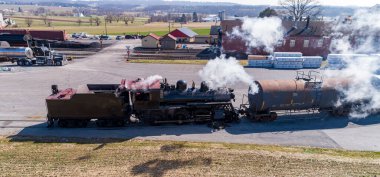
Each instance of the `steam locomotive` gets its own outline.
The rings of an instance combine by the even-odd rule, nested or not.
[[[174,85],[169,85],[165,78],[164,82],[160,82],[160,78],[148,78],[147,80],[139,79],[130,81],[122,80],[121,84],[90,84],[81,86],[77,89],[67,89],[60,91],[56,85],[52,85],[52,94],[46,99],[46,103],[48,112],[48,126],[53,126],[57,120],[59,127],[85,127],[89,121],[95,119],[97,125],[101,127],[118,126],[122,126],[133,119],[140,122],[152,124],[167,123],[176,123],[180,124],[188,122],[205,122],[209,121],[218,122],[230,122],[238,119],[238,114],[231,102],[235,97],[232,89],[224,88],[210,89],[205,82],[201,83],[200,88],[195,88],[194,82],[191,88],[187,88],[187,84],[185,80],[180,80]]]
[[[338,106],[336,104],[343,95],[337,88],[343,88],[348,87],[349,81],[345,79],[329,79],[324,81],[310,74],[298,73],[296,78],[291,80],[268,80],[254,81],[259,90],[256,94],[251,92],[252,86],[248,94],[248,103],[240,105],[240,109],[235,109],[232,104],[235,98],[234,89],[224,88],[210,89],[206,82],[202,82],[199,88],[196,88],[194,82],[189,89],[185,80],[178,80],[176,85],[170,85],[165,78],[162,83],[160,78],[139,79],[130,81],[122,80],[121,84],[89,84],[81,86],[77,89],[67,89],[59,91],[56,85],[52,85],[52,94],[46,99],[48,126],[53,126],[56,121],[60,127],[84,127],[92,120],[96,120],[97,125],[101,127],[122,126],[126,123],[133,121],[151,124],[170,123],[182,124],[188,122],[230,122],[239,120],[239,114],[256,121],[276,121],[278,111],[298,111],[302,110],[313,111],[326,111],[335,116],[347,116],[353,106],[361,103],[343,102]]]

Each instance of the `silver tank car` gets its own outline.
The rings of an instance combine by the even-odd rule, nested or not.
[[[12,48],[0,48],[0,57],[13,58],[20,58],[18,57],[27,58],[33,58],[34,56],[32,49],[28,47],[22,47],[16,48],[10,47]]]

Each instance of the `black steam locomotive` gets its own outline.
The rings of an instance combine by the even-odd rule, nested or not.
[[[122,126],[133,119],[139,121],[150,124],[167,123],[176,123],[180,124],[190,122],[230,122],[238,119],[238,114],[231,102],[235,97],[232,89],[224,88],[210,89],[205,82],[201,83],[200,88],[195,88],[194,82],[191,88],[187,88],[187,81],[180,80],[174,85],[169,85],[165,78],[164,82],[160,82],[160,79],[149,79],[145,80],[140,79],[131,81],[123,80],[120,85],[114,84],[98,85],[100,84],[90,84],[81,86],[77,89],[67,89],[59,92],[56,85],[52,87],[53,94],[46,99],[48,114],[48,125],[52,127],[57,120],[59,127],[85,127],[89,121],[95,119],[98,126],[104,127],[109,126]]]

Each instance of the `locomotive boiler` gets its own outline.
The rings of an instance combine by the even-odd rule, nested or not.
[[[232,89],[224,88],[210,89],[205,82],[202,82],[199,88],[196,88],[194,82],[189,89],[186,81],[180,80],[174,86],[167,83],[166,79],[162,82],[157,78],[149,78],[146,80],[140,79],[129,81],[123,80],[121,84],[90,84],[81,86],[77,89],[67,89],[59,91],[56,85],[52,86],[52,95],[47,98],[46,102],[48,113],[48,125],[52,127],[57,120],[59,127],[85,127],[90,120],[96,120],[97,125],[102,127],[115,126],[123,126],[126,122],[130,122],[132,117],[138,121],[151,124],[166,123],[176,123],[181,124],[187,122],[197,122],[220,121],[227,122],[239,119],[238,115],[232,104],[235,96]]]

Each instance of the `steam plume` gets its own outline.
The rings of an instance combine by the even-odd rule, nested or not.
[[[336,77],[349,78],[351,82],[348,88],[336,88],[343,93],[343,98],[336,104],[338,105],[345,102],[354,103],[360,103],[352,110],[350,115],[353,117],[365,117],[374,112],[380,110],[380,92],[379,88],[380,84],[380,69],[380,60],[378,56],[370,55],[371,54],[379,52],[379,39],[376,39],[377,35],[380,31],[380,10],[371,9],[367,10],[359,10],[353,15],[351,19],[347,19],[334,27],[334,39],[331,46],[331,50],[335,53],[362,54],[366,54],[368,55],[354,56],[347,56],[343,58],[344,62],[348,64],[344,69],[337,71],[326,71],[326,75],[329,77]]]
[[[244,69],[234,57],[227,58],[223,55],[220,57],[209,61],[203,69],[199,71],[199,75],[203,80],[207,82],[210,88],[225,87],[230,86],[234,87],[234,85],[240,82],[245,83],[251,86],[251,93],[257,93],[258,87],[254,83],[253,79]]]
[[[229,36],[234,37],[239,37],[243,39],[248,47],[257,48],[262,48],[267,52],[274,52],[274,47],[279,40],[283,39],[284,30],[282,26],[282,22],[280,18],[276,17],[255,18],[251,18],[245,17],[242,24],[241,28],[235,27],[232,32]]]

